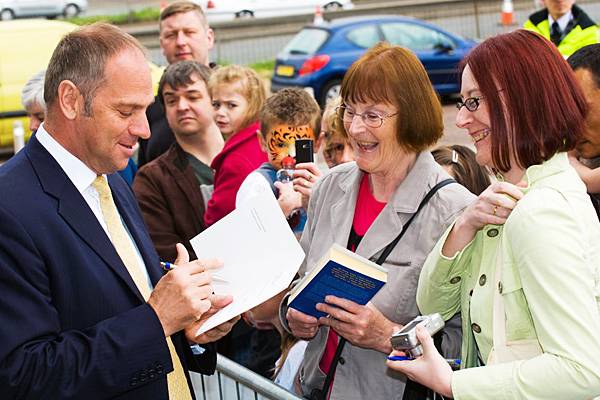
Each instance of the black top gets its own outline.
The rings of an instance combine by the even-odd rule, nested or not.
[[[175,140],[174,134],[168,124],[163,106],[156,96],[155,102],[147,109],[146,114],[149,124],[151,135],[150,139],[140,139],[139,143],[140,145],[138,155],[138,168],[151,161],[167,151],[171,145]]]
[[[600,193],[589,193],[589,196],[592,203],[599,219],[600,221]]]
[[[210,185],[214,184],[214,173],[212,169],[207,165],[198,159],[194,156],[188,153],[186,153],[187,158],[189,163],[192,168],[197,179],[199,185],[205,184],[206,185]]]

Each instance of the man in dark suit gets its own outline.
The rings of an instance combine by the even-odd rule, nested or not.
[[[134,38],[107,24],[95,24],[75,31],[63,38],[55,50],[46,72],[45,99],[48,109],[47,118],[24,149],[0,168],[0,373],[1,398],[43,399],[192,399],[188,370],[213,373],[216,355],[209,349],[191,348],[189,343],[209,343],[228,333],[234,320],[199,336],[195,333],[207,316],[231,302],[231,298],[212,295],[209,270],[218,264],[213,260],[188,263],[186,250],[180,244],[177,268],[161,277],[159,262],[130,189],[115,172],[126,166],[138,138],[150,136],[144,110],[153,100],[150,72],[142,48]]]
[[[197,4],[191,1],[186,0],[173,2],[161,12],[159,20],[159,36],[161,51],[170,65],[180,61],[195,61],[212,68],[217,66],[209,61],[209,53],[214,44],[214,31],[210,28],[202,8]],[[140,140],[140,146],[138,154],[138,168],[150,162],[165,152],[175,141],[174,135],[167,121],[164,108],[161,102],[157,100],[146,111],[152,134],[151,138]]]

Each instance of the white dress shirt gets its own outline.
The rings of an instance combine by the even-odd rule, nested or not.
[[[95,188],[91,186],[97,175],[94,171],[67,150],[50,135],[45,129],[42,122],[36,133],[36,138],[40,143],[50,154],[54,158],[76,188],[79,191],[108,237],[112,241],[101,210],[99,195]],[[151,282],[147,269],[137,246],[126,224],[121,216],[121,220],[125,228],[129,238],[134,248],[139,267],[142,271],[147,280],[150,291],[153,288]],[[106,175],[103,175],[106,180]]]
[[[558,24],[560,28],[561,32],[564,32],[568,24],[573,18],[572,12],[570,11],[565,14],[557,19],[556,21]],[[549,26],[551,27],[552,25],[555,21],[553,17],[549,14],[548,15]]]

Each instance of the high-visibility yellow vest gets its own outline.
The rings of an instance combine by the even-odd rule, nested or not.
[[[580,48],[590,44],[598,43],[598,27],[594,21],[580,8],[576,5],[572,5],[572,11],[575,26],[563,37],[558,46],[559,52],[566,58]],[[526,23],[524,24],[524,28],[538,33],[550,41],[550,27],[548,19],[548,9],[543,9],[531,15]]]

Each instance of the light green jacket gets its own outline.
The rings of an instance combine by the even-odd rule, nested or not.
[[[582,182],[569,164],[566,153],[559,153],[545,163],[528,168],[525,177],[528,187],[503,227],[488,225],[460,252],[449,258],[441,256],[441,249],[452,226],[438,242],[424,264],[417,292],[417,303],[423,315],[440,311],[446,320],[458,311],[462,312],[463,343],[462,348],[463,370],[453,373],[452,388],[454,399],[585,399],[600,395],[600,225]],[[505,306],[507,341],[537,338],[544,353],[532,359],[476,368],[479,354],[485,363],[492,347],[492,307],[493,291],[500,289],[492,286],[498,250],[503,252],[502,294]],[[499,249],[501,235],[505,237]]]

